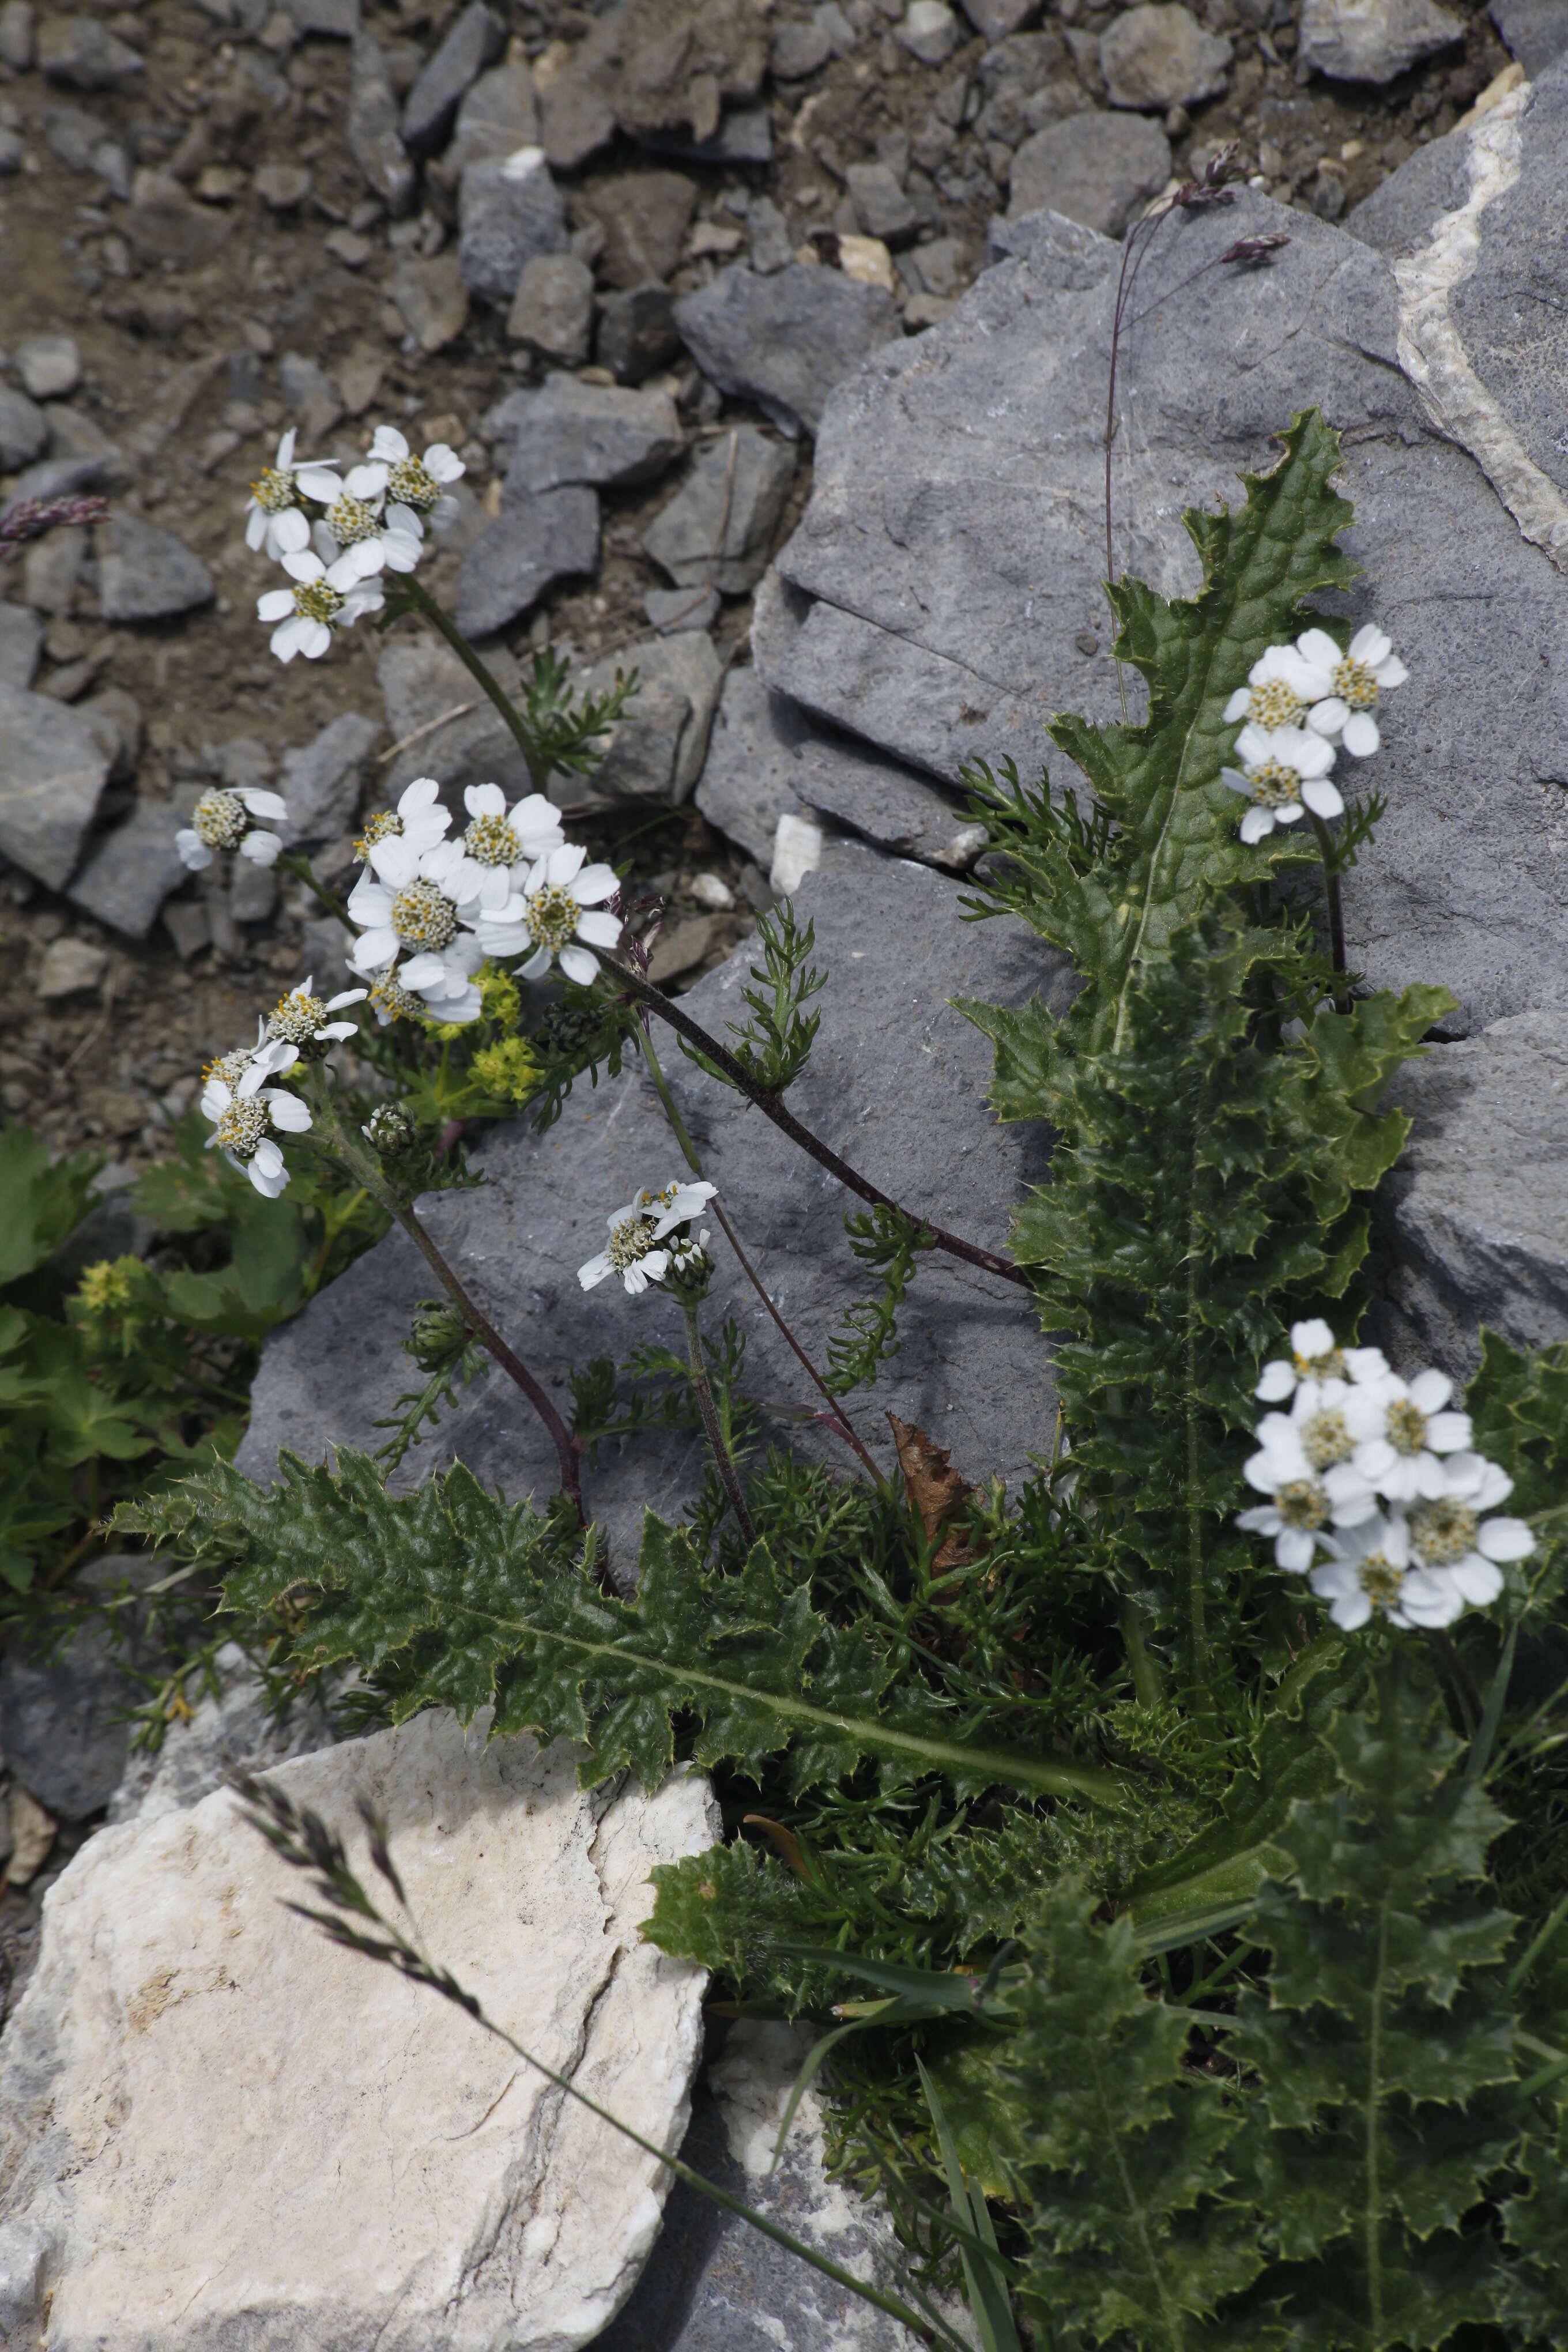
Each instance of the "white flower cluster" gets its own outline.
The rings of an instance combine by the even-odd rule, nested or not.
[[[602,907],[620,887],[613,867],[585,864],[587,851],[564,840],[557,811],[543,795],[532,793],[509,808],[500,786],[490,783],[466,788],[469,822],[459,837],[447,839],[452,815],[439,805],[437,780],[422,777],[407,786],[395,809],[373,816],[356,845],[368,869],[348,898],[348,914],[361,931],[349,967],[374,981],[371,999],[383,1023],[400,1014],[425,1013],[445,1023],[466,1024],[478,1016],[482,1003],[473,975],[485,960],[525,956],[521,976],[536,981],[557,961],[568,979],[585,986],[597,976],[598,964],[587,943],[613,950],[622,925]]]
[[[383,425],[375,430],[366,459],[341,475],[339,459],[295,464],[295,430],[284,434],[274,462],[251,487],[247,529],[247,545],[279,562],[294,584],[265,593],[258,601],[258,617],[272,626],[271,651],[285,664],[300,654],[315,660],[328,650],[334,631],[381,607],[384,599],[376,577],[383,570],[412,573],[423,553],[426,524],[451,510],[447,489],[467,469],[446,443],[433,444],[417,458],[401,431]]]
[[[1299,823],[1305,813],[1326,819],[1343,814],[1343,800],[1330,778],[1339,746],[1357,759],[1377,751],[1381,739],[1374,713],[1381,693],[1405,682],[1409,674],[1383,631],[1369,624],[1357,632],[1344,653],[1322,628],[1307,629],[1293,644],[1270,646],[1251,667],[1248,685],[1232,694],[1225,713],[1227,724],[1244,721],[1234,750],[1240,765],[1221,768],[1223,782],[1252,803],[1240,823],[1241,839],[1249,844],[1262,840],[1278,826]]]
[[[1451,1406],[1452,1381],[1433,1369],[1406,1382],[1393,1373],[1379,1349],[1339,1349],[1328,1322],[1316,1318],[1292,1327],[1290,1357],[1266,1364],[1256,1393],[1266,1403],[1290,1408],[1267,1412],[1257,1431],[1260,1449],[1246,1463],[1246,1479],[1268,1500],[1238,1515],[1240,1528],[1274,1539],[1277,1564],[1294,1573],[1307,1573],[1337,1624],[1353,1631],[1381,1609],[1396,1626],[1440,1627],[1495,1600],[1502,1588],[1501,1564],[1528,1557],[1535,1541],[1525,1521],[1489,1516],[1511,1492],[1512,1481],[1500,1466],[1473,1451],[1470,1417]],[[1330,1557],[1316,1566],[1320,1547]]]
[[[691,1182],[678,1177],[658,1190],[647,1188],[608,1218],[609,1240],[605,1249],[579,1268],[579,1282],[585,1292],[618,1273],[627,1294],[637,1295],[671,1276],[689,1280],[698,1270],[710,1238],[706,1229],[694,1235],[689,1229],[702,1216],[717,1188],[708,1181]]]
[[[210,788],[196,802],[189,825],[177,830],[174,842],[185,866],[195,872],[207,867],[220,851],[235,852],[265,867],[273,864],[282,850],[281,837],[255,824],[258,817],[274,824],[287,819],[286,803],[277,793],[253,787]]]
[[[308,1132],[313,1123],[310,1108],[294,1093],[268,1084],[306,1058],[320,1058],[332,1045],[355,1033],[354,1022],[331,1020],[328,1016],[364,999],[365,990],[352,990],[324,1001],[313,994],[311,976],[283,996],[270,1016],[258,1022],[256,1046],[237,1048],[206,1066],[200,1108],[214,1127],[207,1148],[219,1149],[265,1198],[278,1198],[289,1180],[278,1136]]]

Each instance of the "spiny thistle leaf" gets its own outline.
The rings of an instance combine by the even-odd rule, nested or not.
[[[1379,1672],[1374,1706],[1341,1716],[1323,1735],[1338,1780],[1330,1795],[1297,1804],[1276,1842],[1285,1866],[1266,1889],[1250,1931],[1273,1952],[1266,1990],[1244,1990],[1238,2006],[1239,2050],[1263,2078],[1261,2106],[1233,2151],[1237,2172],[1266,2217],[1265,2238],[1279,2264],[1265,2283],[1270,2300],[1283,2299],[1293,2344],[1338,2352],[1436,2347],[1461,2323],[1492,2317],[1501,2263],[1489,2231],[1460,2228],[1516,2144],[1522,2117],[1505,2088],[1515,2077],[1514,2020],[1499,1969],[1517,1924],[1482,1889],[1489,1846],[1505,1824],[1482,1790],[1454,1768],[1461,1754],[1431,1684],[1399,1648]]]
[[[593,1747],[582,1776],[589,1786],[626,1767],[656,1786],[675,1759],[677,1717],[696,1724],[689,1749],[704,1766],[726,1762],[753,1777],[787,1750],[786,1779],[793,1791],[835,1783],[874,1759],[886,1789],[936,1773],[964,1792],[1001,1784],[1040,1794],[1119,1800],[1117,1775],[1095,1765],[986,1745],[984,1708],[939,1691],[915,1673],[902,1645],[866,1620],[835,1625],[813,1609],[808,1586],[785,1575],[759,1544],[738,1576],[704,1567],[686,1534],[647,1516],[637,1597],[626,1601],[601,1589],[590,1559],[576,1559],[570,1513],[500,1502],[459,1465],[406,1496],[390,1495],[374,1461],[344,1447],[333,1471],[280,1455],[281,1485],[266,1490],[221,1464],[183,1483],[167,1507],[147,1504],[146,1532],[239,1549],[224,1590],[227,1607],[255,1615],[287,1597],[306,1613],[296,1641],[300,1663],[315,1670],[351,1661],[382,1679],[400,1720],[430,1705],[448,1706],[465,1721],[489,1705],[496,1732],[571,1737]]]
[[[1067,1881],[1046,1896],[1025,1935],[1027,1965],[1022,1983],[1007,1992],[1018,2030],[991,2060],[1023,2150],[1015,2187],[1030,2238],[1026,2298],[1062,2352],[1108,2341],[1173,2352],[1198,2339],[1190,2323],[1248,2284],[1262,2263],[1251,2227],[1226,2205],[1227,2145],[1243,2123],[1240,2110],[1223,2102],[1218,2084],[1182,2071],[1193,2024],[1179,2010],[1147,1997],[1131,1927],[1123,1919],[1104,1929],[1092,1923],[1093,1897]]]

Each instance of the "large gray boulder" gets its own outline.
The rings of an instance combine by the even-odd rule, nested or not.
[[[54,698],[0,684],[0,854],[52,889],[60,889],[75,867],[113,761],[101,732],[84,713]]]
[[[765,277],[737,264],[720,272],[710,285],[680,299],[675,309],[679,332],[701,372],[726,393],[754,400],[784,432],[816,434],[828,393],[899,330],[892,297],[879,287],[857,283],[835,269],[796,263]]]
[[[1429,424],[1421,395],[1402,372],[1412,300],[1384,255],[1331,226],[1245,191],[1231,208],[1174,220],[1144,261],[1137,322],[1124,341],[1112,500],[1116,562],[1168,593],[1191,592],[1200,573],[1181,510],[1241,496],[1238,473],[1275,462],[1271,435],[1312,402],[1345,434],[1344,487],[1357,511],[1347,546],[1364,568],[1347,608],[1387,625],[1412,673],[1387,709],[1384,747],[1366,776],[1391,802],[1375,845],[1346,883],[1352,957],[1375,984],[1446,982],[1472,1029],[1537,1003],[1568,1003],[1567,876],[1547,843],[1568,740],[1568,598],[1547,554],[1528,542],[1480,465]],[[1104,608],[1103,436],[1105,364],[1119,249],[1089,231],[1047,216],[1008,229],[1022,249],[986,273],[949,319],[916,341],[887,349],[834,394],[822,423],[811,506],[758,594],[752,646],[763,681],[808,712],[952,784],[968,760],[1013,758],[1030,778],[1047,757],[1059,783],[1075,773],[1042,731],[1057,709],[1109,721],[1121,711]],[[1265,268],[1205,268],[1238,237],[1282,226],[1291,238]],[[1559,498],[1542,466],[1534,490]],[[1159,298],[1184,280],[1179,304]]]
[[[931,870],[845,842],[800,891],[799,912],[816,921],[817,961],[829,974],[815,1054],[789,1099],[797,1115],[909,1206],[992,1248],[1005,1246],[1009,1206],[1043,1165],[1043,1133],[993,1128],[984,1105],[991,1049],[948,1001],[967,992],[1015,1004],[1061,985],[1062,963],[1015,922],[964,922],[959,886]],[[659,1294],[630,1298],[611,1283],[584,1295],[576,1269],[601,1248],[607,1217],[641,1185],[666,1181],[680,1160],[650,1086],[634,1071],[574,1094],[563,1121],[542,1140],[522,1122],[497,1130],[480,1155],[489,1187],[426,1202],[425,1219],[524,1360],[549,1383],[600,1354],[621,1360],[640,1343],[679,1339],[679,1316]],[[936,1253],[923,1259],[900,1321],[903,1349],[872,1391],[847,1405],[863,1441],[890,1465],[885,1408],[929,1428],[973,1480],[998,1474],[1015,1486],[1050,1444],[1056,1407],[1032,1306],[1022,1289]],[[431,1276],[413,1247],[396,1234],[363,1257],[266,1346],[240,1466],[267,1479],[283,1445],[316,1459],[335,1441],[371,1446],[399,1385],[400,1344]],[[816,1362],[846,1305],[868,1286],[843,1236],[842,1213],[858,1205],[841,1185],[731,1093],[668,1051],[662,1056],[684,1115],[755,1265]],[[495,1373],[406,1461],[407,1479],[458,1454],[481,1477],[543,1498],[555,1485],[550,1442],[516,1390]],[[616,1440],[584,1475],[587,1506],[607,1529],[616,1572],[634,1567],[643,1508],[676,1517],[702,1473],[700,1440]],[[721,1238],[708,1329],[733,1315],[747,1337],[747,1391],[771,1405],[770,1436],[819,1450],[846,1469],[854,1457],[799,1415],[816,1398]],[[738,993],[757,950],[746,942],[682,1001],[717,1033],[744,1013]]]

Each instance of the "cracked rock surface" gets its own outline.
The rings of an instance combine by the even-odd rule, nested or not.
[[[591,2341],[626,2297],[658,2229],[668,2175],[642,2152],[558,2093],[454,2006],[329,1943],[279,1900],[298,1889],[222,1790],[192,1808],[106,1830],[86,1845],[48,1895],[42,1959],[0,2049],[0,2329],[13,2352],[209,2351],[288,2344],[329,2352],[564,2352]],[[368,1867],[354,1801],[363,1794],[388,1821],[391,1851],[428,1945],[518,2040],[662,2146],[679,2142],[700,2042],[701,1972],[638,1941],[651,1866],[703,1849],[718,1832],[718,1810],[702,1778],[679,1772],[651,1795],[634,1783],[582,1792],[571,1744],[485,1738],[440,1713],[279,1766],[271,1779],[345,1833],[358,1869]]]

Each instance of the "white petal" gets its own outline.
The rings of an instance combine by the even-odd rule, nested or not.
[[[1270,761],[1278,756],[1280,738],[1288,739],[1297,731],[1292,730],[1266,730],[1252,720],[1240,730],[1235,748],[1236,755],[1245,767]]]
[[[1276,1539],[1276,1561],[1280,1568],[1293,1573],[1302,1573],[1310,1568],[1316,1550],[1316,1545],[1312,1535],[1305,1529],[1283,1528]]]
[[[573,887],[573,895],[579,904],[589,905],[602,902],[615,895],[620,886],[620,880],[614,868],[606,864],[595,864],[578,873]]]
[[[576,936],[585,943],[612,950],[617,946],[623,927],[621,920],[618,917],[598,909],[587,908],[579,915],[576,926]]]
[[[1391,641],[1375,624],[1368,623],[1357,631],[1349,642],[1349,655],[1352,659],[1373,667],[1386,657],[1391,650]]]
[[[558,848],[552,849],[542,863],[545,869],[534,887],[542,887],[545,881],[557,887],[572,882],[584,866],[587,855],[585,845],[565,842]]]
[[[370,448],[370,457],[395,466],[409,456],[409,445],[403,434],[393,426],[382,425],[375,430]]]
[[[361,988],[339,992],[325,1003],[324,1010],[329,1013],[366,1000],[368,992]]]
[[[464,793],[465,804],[473,817],[504,816],[506,810],[505,797],[500,786],[492,782],[467,787]]]
[[[275,623],[294,613],[295,604],[293,593],[290,590],[279,589],[267,592],[258,598],[257,607],[258,618],[264,623]]]
[[[1448,1570],[1452,1582],[1467,1602],[1475,1607],[1486,1607],[1495,1601],[1502,1590],[1504,1581],[1500,1571],[1489,1560],[1473,1552]]]
[[[247,547],[253,551],[258,551],[268,534],[268,518],[264,509],[253,499],[250,503],[247,521],[246,539]]]
[[[542,979],[550,969],[552,961],[551,950],[546,947],[542,947],[520,967],[520,976],[530,982]]]
[[[367,862],[388,889],[387,908],[390,912],[391,894],[401,890],[419,877],[422,859],[405,835],[387,835],[371,845]]]
[[[1296,648],[1302,657],[1315,667],[1332,670],[1342,658],[1339,646],[1327,632],[1320,628],[1310,628],[1296,638]]]
[[[261,866],[270,866],[280,855],[282,845],[279,836],[264,831],[251,831],[240,845],[240,855]]]
[[[338,1042],[357,1034],[357,1024],[352,1022],[338,1022],[325,1024],[314,1033],[316,1040]]]
[[[1309,730],[1329,740],[1337,740],[1350,714],[1348,705],[1337,698],[1328,698],[1315,703],[1307,714],[1306,726]]]
[[[363,972],[375,972],[395,961],[400,944],[395,932],[388,929],[372,929],[361,937],[350,960],[353,967]]]
[[[1326,778],[1316,778],[1304,781],[1301,794],[1302,802],[1309,811],[1324,819],[1335,818],[1343,813],[1344,803],[1337,788]]]
[[[459,479],[467,470],[464,463],[446,443],[437,443],[426,449],[424,460],[426,469],[437,482],[443,485]]]
[[[569,945],[560,951],[559,961],[561,969],[565,977],[579,985],[586,987],[592,984],[600,971],[597,960],[585,949]]]
[[[287,818],[288,811],[284,799],[276,793],[251,787],[241,787],[237,789],[237,795],[251,814],[268,821],[281,821]]]
[[[213,862],[213,852],[201,840],[194,829],[182,828],[175,835],[176,846],[185,866],[193,871],[201,871]]]
[[[1473,1438],[1473,1429],[1470,1415],[1458,1412],[1443,1412],[1431,1416],[1427,1428],[1427,1445],[1434,1454],[1447,1454],[1469,1448]]]
[[[1296,1385],[1296,1376],[1292,1363],[1283,1358],[1266,1362],[1254,1393],[1262,1402],[1271,1403],[1280,1402],[1290,1396]]]
[[[1392,689],[1406,682],[1410,674],[1402,660],[1392,654],[1373,665],[1373,674],[1380,688],[1386,690]]]
[[[289,1180],[288,1169],[279,1157],[276,1170],[263,1168],[259,1150],[246,1167],[245,1171],[253,1187],[265,1197],[274,1199],[279,1197]]]
[[[1408,1384],[1407,1391],[1410,1402],[1423,1413],[1429,1415],[1441,1411],[1448,1402],[1453,1391],[1453,1381],[1436,1368],[1427,1367],[1415,1374]]]
[[[318,460],[307,462],[299,468],[296,474],[297,486],[303,495],[324,505],[333,504],[342,492],[343,485],[334,467]]]
[[[1253,786],[1247,778],[1234,767],[1224,766],[1220,772],[1222,782],[1231,790],[1250,800],[1253,796]]]
[[[298,552],[309,546],[310,539],[310,528],[309,520],[300,509],[291,508],[269,518],[269,538],[274,557],[280,559],[284,554]]]
[[[387,468],[382,464],[363,462],[350,469],[342,486],[349,497],[364,503],[373,504],[384,491],[388,478]]]
[[[312,1124],[311,1113],[308,1106],[292,1094],[279,1091],[268,1094],[268,1110],[273,1124],[284,1132],[301,1133],[309,1130]]]
[[[405,817],[433,808],[437,802],[440,789],[437,780],[432,777],[417,777],[407,785],[398,802],[398,813]]]
[[[313,625],[296,614],[280,622],[269,639],[269,649],[281,663],[287,665],[306,646]]]
[[[482,1010],[482,995],[478,987],[470,986],[458,996],[443,998],[437,1008],[440,1021],[456,1025],[466,1025],[479,1017]]]
[[[259,1166],[266,1174],[274,1175],[284,1166],[283,1157],[276,1142],[269,1137],[263,1137],[256,1149],[253,1164]]]
[[[1300,803],[1287,803],[1273,812],[1275,823],[1280,825],[1293,824],[1300,822],[1305,812]]]
[[[612,1271],[611,1262],[607,1252],[600,1254],[581,1266],[578,1272],[579,1282],[584,1291],[591,1289],[606,1278]]]
[[[1527,1523],[1516,1517],[1499,1517],[1484,1521],[1477,1534],[1477,1549],[1490,1561],[1507,1561],[1525,1558],[1535,1550],[1535,1538]]]
[[[297,582],[308,584],[319,582],[326,577],[326,569],[321,560],[309,548],[285,553],[280,560],[283,569]]]
[[[1375,720],[1370,712],[1359,711],[1349,716],[1342,730],[1342,740],[1345,749],[1354,757],[1364,758],[1375,753],[1380,747],[1380,733]]]
[[[1257,805],[1247,810],[1241,822],[1238,833],[1243,843],[1252,845],[1266,837],[1275,828],[1275,812]]]
[[[447,975],[447,965],[440,955],[426,951],[411,957],[401,968],[400,978],[405,986],[416,992],[443,982]]]
[[[1224,714],[1226,724],[1233,723],[1246,717],[1250,702],[1250,690],[1244,687],[1237,689],[1228,699]]]
[[[1352,1383],[1362,1384],[1383,1380],[1388,1376],[1389,1368],[1383,1349],[1375,1348],[1344,1349],[1342,1353],[1348,1377]]]

